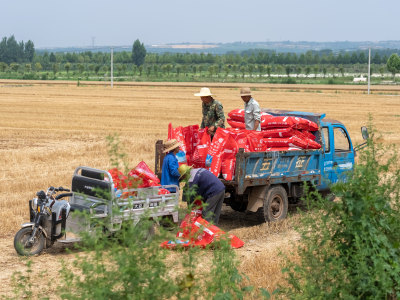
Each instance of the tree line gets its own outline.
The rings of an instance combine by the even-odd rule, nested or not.
[[[221,55],[206,53],[148,53],[144,45],[138,39],[133,43],[132,51],[123,51],[114,53],[113,60],[118,74],[123,75],[128,71],[142,75],[143,72],[148,74],[169,73],[182,74],[207,72],[211,75],[216,74],[227,74],[238,73],[244,75],[257,73],[261,74],[286,73],[289,77],[290,73],[303,73],[307,74],[319,72],[326,73],[335,72],[344,74],[346,70],[361,71],[361,67],[357,67],[368,63],[368,51],[344,51],[337,53],[327,49],[315,51],[311,50],[301,54],[277,52],[272,50],[254,49],[243,51],[239,53],[231,52]],[[111,60],[109,52],[97,52],[91,51],[62,53],[58,52],[36,51],[32,41],[18,43],[13,35],[8,38],[4,37],[0,44],[0,72],[11,71],[17,72],[48,71],[55,73],[65,70],[68,75],[71,70],[80,73],[103,74],[109,72]],[[397,60],[400,50],[374,50],[370,62],[375,65],[373,71],[383,73],[384,64],[393,75],[400,72],[400,64]]]

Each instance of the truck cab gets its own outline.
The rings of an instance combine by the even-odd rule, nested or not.
[[[329,190],[329,185],[337,182],[346,180],[346,171],[352,170],[354,166],[355,153],[350,136],[345,126],[340,121],[329,119],[322,119],[320,123],[320,128],[322,139],[322,153],[323,167],[321,170],[321,175],[322,179],[321,183],[317,188],[321,191],[325,191]]]

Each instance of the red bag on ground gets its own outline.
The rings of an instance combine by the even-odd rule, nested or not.
[[[200,214],[192,211],[192,213],[186,215],[180,226],[181,230],[177,234],[177,239],[174,241],[167,241],[163,242],[160,246],[164,248],[170,249],[174,249],[178,246],[183,247],[199,247],[204,248],[208,245],[210,245],[214,242],[228,238],[230,242],[231,248],[239,248],[243,246],[244,242],[237,237],[231,234],[229,235],[227,234],[218,227],[214,225],[212,225],[207,221],[201,217],[201,212]]]
[[[245,123],[240,121],[229,119],[227,119],[228,124],[233,128],[245,129]]]

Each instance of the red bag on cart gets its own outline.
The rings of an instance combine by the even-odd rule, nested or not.
[[[129,175],[131,175],[135,174],[139,176],[155,182],[158,183],[161,181],[159,179],[143,160],[136,166],[136,167],[129,172]]]
[[[114,168],[109,170],[108,171],[112,178],[114,185],[114,187],[118,189],[118,190],[127,188],[128,178],[127,176],[126,176],[120,171],[116,168]]]

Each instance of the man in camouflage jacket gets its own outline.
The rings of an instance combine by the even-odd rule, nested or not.
[[[201,88],[200,93],[193,94],[196,96],[200,96],[202,101],[202,112],[203,116],[200,128],[208,127],[208,132],[212,139],[218,127],[225,128],[224,121],[225,123],[225,118],[222,104],[218,101],[213,98],[209,88]]]

